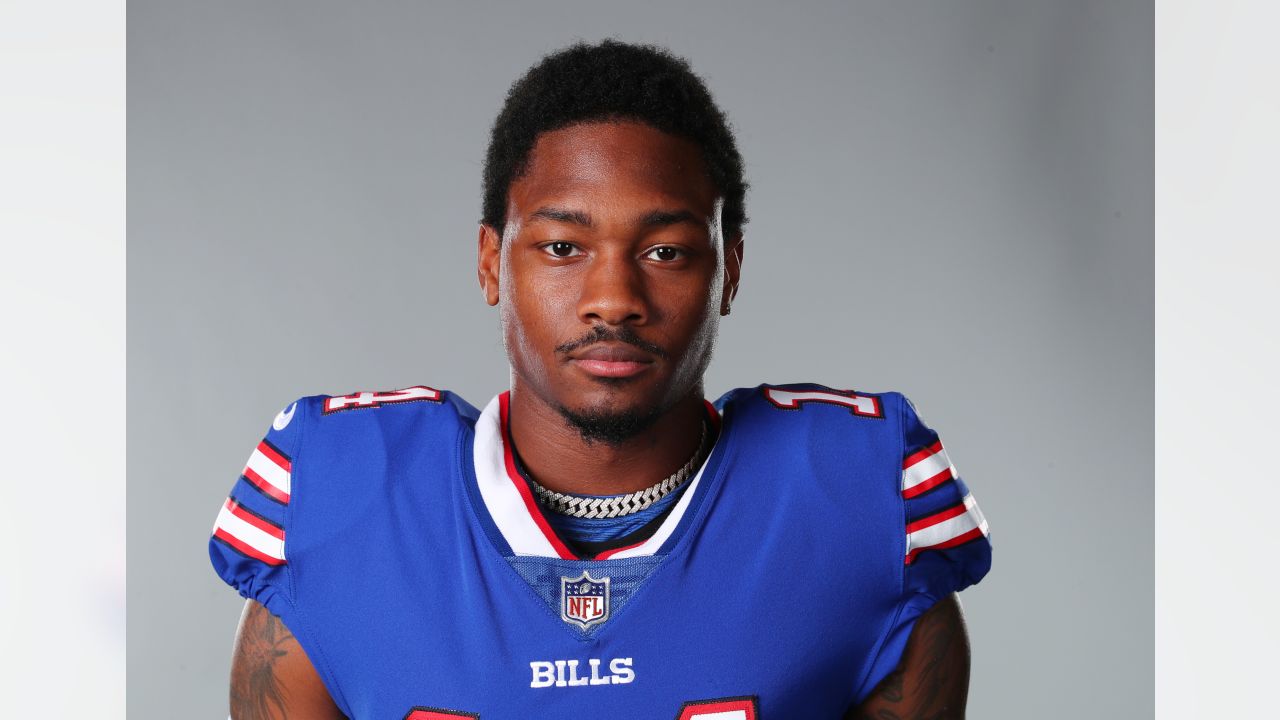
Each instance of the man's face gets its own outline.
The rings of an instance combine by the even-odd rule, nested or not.
[[[720,221],[721,198],[708,176],[696,144],[635,122],[597,122],[577,125],[540,135],[530,156],[527,171],[510,186],[505,229],[500,240],[492,228],[482,227],[480,237],[480,279],[489,303],[500,305],[505,343],[513,370],[513,385],[559,411],[588,436],[617,441],[638,431],[679,401],[694,394],[701,398],[701,379],[710,360],[720,314],[726,312],[736,284],[741,247],[739,238],[730,238],[728,261]],[[583,424],[606,428],[595,433]]]

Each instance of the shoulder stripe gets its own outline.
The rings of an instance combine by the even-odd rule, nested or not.
[[[903,462],[902,485],[902,496],[908,499],[922,494],[955,477],[955,470],[939,439],[928,447],[911,454]]]
[[[243,476],[251,483],[269,497],[282,503],[288,503],[291,489],[291,461],[263,439],[253,451],[243,471]]]
[[[282,528],[241,506],[234,499],[228,498],[221,509],[213,529],[213,535],[243,554],[271,565],[285,565],[284,546],[285,534]]]
[[[968,493],[960,503],[934,514],[910,523],[906,527],[907,538],[905,563],[910,564],[921,551],[953,547],[988,534],[989,530],[988,525],[972,495]]]
[[[264,516],[240,504],[234,497],[229,497],[224,505],[231,514],[270,535],[280,540],[284,539],[284,529]]]
[[[906,469],[919,462],[941,451],[942,445],[940,440],[937,440],[930,445],[907,456],[903,462],[903,468]]]
[[[287,472],[291,470],[291,459],[268,440],[264,438],[259,444],[258,449],[274,463]]]

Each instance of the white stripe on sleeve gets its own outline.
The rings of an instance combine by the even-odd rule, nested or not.
[[[950,468],[954,477],[955,473],[944,447],[936,453],[927,456],[918,460],[903,471],[902,488],[904,492]]]
[[[286,495],[290,495],[291,474],[255,447],[248,461],[246,468],[251,470],[264,480],[282,492]]]
[[[955,539],[977,528],[981,529],[982,534],[986,535],[989,531],[987,522],[977,505],[974,497],[970,494],[964,498],[965,511],[957,516],[919,529],[907,535],[907,552],[908,556],[915,550],[935,546]]]
[[[281,561],[285,560],[283,539],[277,538],[257,527],[234,515],[228,507],[224,504],[219,513],[215,526],[215,530],[220,529],[236,539],[263,554]]]

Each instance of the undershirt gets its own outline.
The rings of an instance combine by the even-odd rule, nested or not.
[[[666,513],[682,494],[689,481],[685,481],[681,486],[643,510],[613,518],[580,518],[546,510],[545,515],[548,521],[562,538],[580,542],[600,543],[630,536],[658,518],[665,517]],[[606,496],[582,495],[563,493],[571,497],[590,499],[616,497],[621,496]]]

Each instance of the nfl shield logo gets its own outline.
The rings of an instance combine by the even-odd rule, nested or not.
[[[576,624],[585,629],[604,621],[609,617],[609,587],[610,579],[606,577],[597,580],[584,571],[582,575],[576,578],[561,577],[561,617],[566,622]]]

